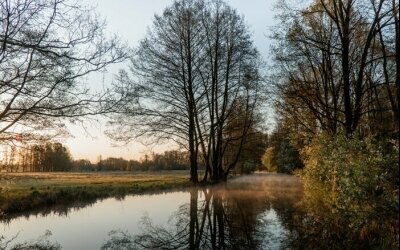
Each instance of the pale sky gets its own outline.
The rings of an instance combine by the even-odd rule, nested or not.
[[[173,1],[169,0],[86,0],[88,6],[96,6],[95,10],[102,18],[106,19],[109,32],[118,36],[132,47],[136,47],[138,43],[144,36],[148,27],[152,24],[154,14],[161,14],[164,8],[170,5]],[[146,147],[139,142],[135,142],[124,146],[112,146],[113,142],[103,134],[106,128],[105,122],[92,123],[87,122],[84,129],[82,126],[74,125],[69,126],[72,137],[62,141],[70,150],[74,159],[79,159],[84,158],[96,162],[99,155],[101,155],[103,159],[107,157],[122,157],[126,159],[135,159],[139,160],[142,154],[151,150],[159,152],[169,149],[170,145],[164,145],[153,147]],[[226,2],[236,9],[242,15],[249,26],[253,36],[254,41],[264,60],[268,61],[269,57],[268,53],[270,45],[268,37],[270,33],[271,28],[274,24],[274,18],[273,6],[277,0],[226,0]],[[91,87],[96,87],[103,84],[107,85],[119,68],[124,67],[124,65],[115,65],[108,69],[107,73],[95,76],[89,77],[88,82]]]

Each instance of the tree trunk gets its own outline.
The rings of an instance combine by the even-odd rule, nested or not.
[[[397,104],[398,106],[399,105],[400,97],[400,25],[399,10],[397,7],[397,13],[396,10],[396,2],[397,1],[393,0],[393,11],[395,22],[395,29],[396,35],[395,37],[396,49],[396,93]],[[399,128],[399,115],[400,117],[399,107],[397,106],[397,108],[395,116],[395,127],[397,135],[397,139],[398,138]]]
[[[351,88],[350,76],[349,59],[349,50],[350,44],[349,35],[350,37],[349,30],[349,21],[347,15],[343,24],[342,43],[342,63],[341,61],[343,76],[344,106],[345,120],[345,124],[346,134],[349,135],[353,132],[352,128],[353,122],[353,114],[351,98],[350,90]]]
[[[198,224],[197,211],[198,194],[197,190],[192,190],[190,193],[190,213],[189,234],[189,249],[196,249],[196,239],[195,241],[196,225]]]

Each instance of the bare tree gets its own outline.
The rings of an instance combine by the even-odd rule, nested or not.
[[[394,80],[396,74],[394,69],[396,54],[393,46],[395,42],[389,37],[394,37],[395,18],[393,13],[397,13],[398,5],[384,0],[367,2],[350,0],[333,0],[329,1],[315,0],[308,7],[294,10],[285,5],[283,17],[287,19],[283,29],[278,29],[275,38],[279,40],[274,52],[278,68],[276,72],[280,79],[276,78],[280,99],[277,104],[282,114],[294,124],[299,124],[312,134],[322,130],[334,134],[343,129],[349,137],[357,129],[373,131],[398,131],[398,98],[394,92],[395,87]],[[375,129],[377,124],[392,124],[391,128]],[[393,118],[387,123],[386,114],[391,112]]]
[[[104,112],[110,107],[105,102],[108,98],[103,94],[90,94],[88,89],[82,84],[84,75],[104,69],[107,65],[120,62],[127,58],[128,52],[115,36],[109,40],[105,35],[105,24],[93,12],[74,1],[64,0],[5,0],[0,2],[0,21],[1,25],[0,40],[0,141],[5,141],[37,138],[40,129],[58,128],[63,125],[59,122],[61,118],[67,117],[72,119],[86,115]]]
[[[207,167],[205,179],[211,176],[214,181],[226,178],[228,171],[234,167],[237,161],[231,162],[224,171],[222,164],[224,148],[230,140],[226,140],[228,118],[234,115],[233,110],[243,104],[245,122],[238,140],[244,138],[250,126],[261,82],[258,70],[260,66],[259,56],[251,41],[249,33],[242,18],[231,8],[221,1],[177,1],[165,10],[162,16],[156,16],[153,26],[140,45],[132,62],[131,73],[121,72],[119,80],[119,94],[125,96],[124,105],[118,106],[116,119],[109,124],[117,126],[109,131],[109,135],[116,140],[128,141],[140,137],[149,139],[153,143],[171,139],[190,152],[191,181],[198,182],[197,170],[198,160],[202,159]],[[240,155],[240,149],[236,155]]]
[[[262,80],[258,70],[261,66],[258,52],[254,47],[249,34],[248,29],[243,20],[234,10],[221,1],[214,1],[203,15],[202,22],[206,38],[205,51],[207,60],[201,67],[201,80],[204,90],[205,113],[197,123],[199,139],[206,166],[206,172],[204,177],[206,181],[208,173],[213,181],[226,180],[228,174],[236,165],[240,158],[248,133],[254,124],[254,118],[256,111],[256,106],[260,100],[259,96],[262,85]],[[226,149],[232,144],[237,144],[235,156],[230,162],[224,160]],[[239,116],[242,120],[233,126],[231,122],[235,116]]]
[[[194,119],[196,102],[195,98],[201,96],[199,88],[196,84],[198,75],[193,64],[201,64],[201,55],[202,33],[200,25],[200,14],[204,4],[193,1],[180,1],[165,10],[162,16],[156,16],[152,28],[140,45],[132,61],[131,76],[123,71],[120,76],[120,93],[126,93],[126,103],[117,112],[121,113],[111,125],[117,125],[116,130],[109,133],[116,140],[129,140],[140,137],[148,139],[152,142],[159,142],[167,140],[172,140],[190,151],[191,180],[197,183],[197,150]]]

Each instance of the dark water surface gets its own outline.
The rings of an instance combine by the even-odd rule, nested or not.
[[[143,248],[152,249],[166,248],[171,249],[188,249],[192,248],[207,249],[273,249],[292,248],[296,245],[295,241],[302,237],[300,231],[291,222],[305,216],[298,208],[303,195],[302,184],[298,178],[293,176],[266,174],[257,174],[232,180],[228,184],[204,188],[194,188],[176,192],[148,195],[127,196],[122,199],[111,198],[102,200],[89,205],[85,204],[77,204],[73,207],[66,208],[58,207],[20,216],[0,223],[0,235],[4,236],[3,240],[17,236],[9,245],[27,241],[35,241],[47,232],[52,232],[46,239],[50,242],[58,243],[63,249],[137,249]]]

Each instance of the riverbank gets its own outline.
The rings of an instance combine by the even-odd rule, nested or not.
[[[0,217],[11,214],[30,210],[46,206],[50,206],[58,204],[68,204],[81,201],[87,201],[110,197],[122,197],[129,194],[138,194],[151,191],[160,191],[178,188],[188,187],[191,185],[186,172],[180,171],[162,171],[160,172],[142,172],[138,173],[124,172],[104,172],[82,173],[0,173]]]

